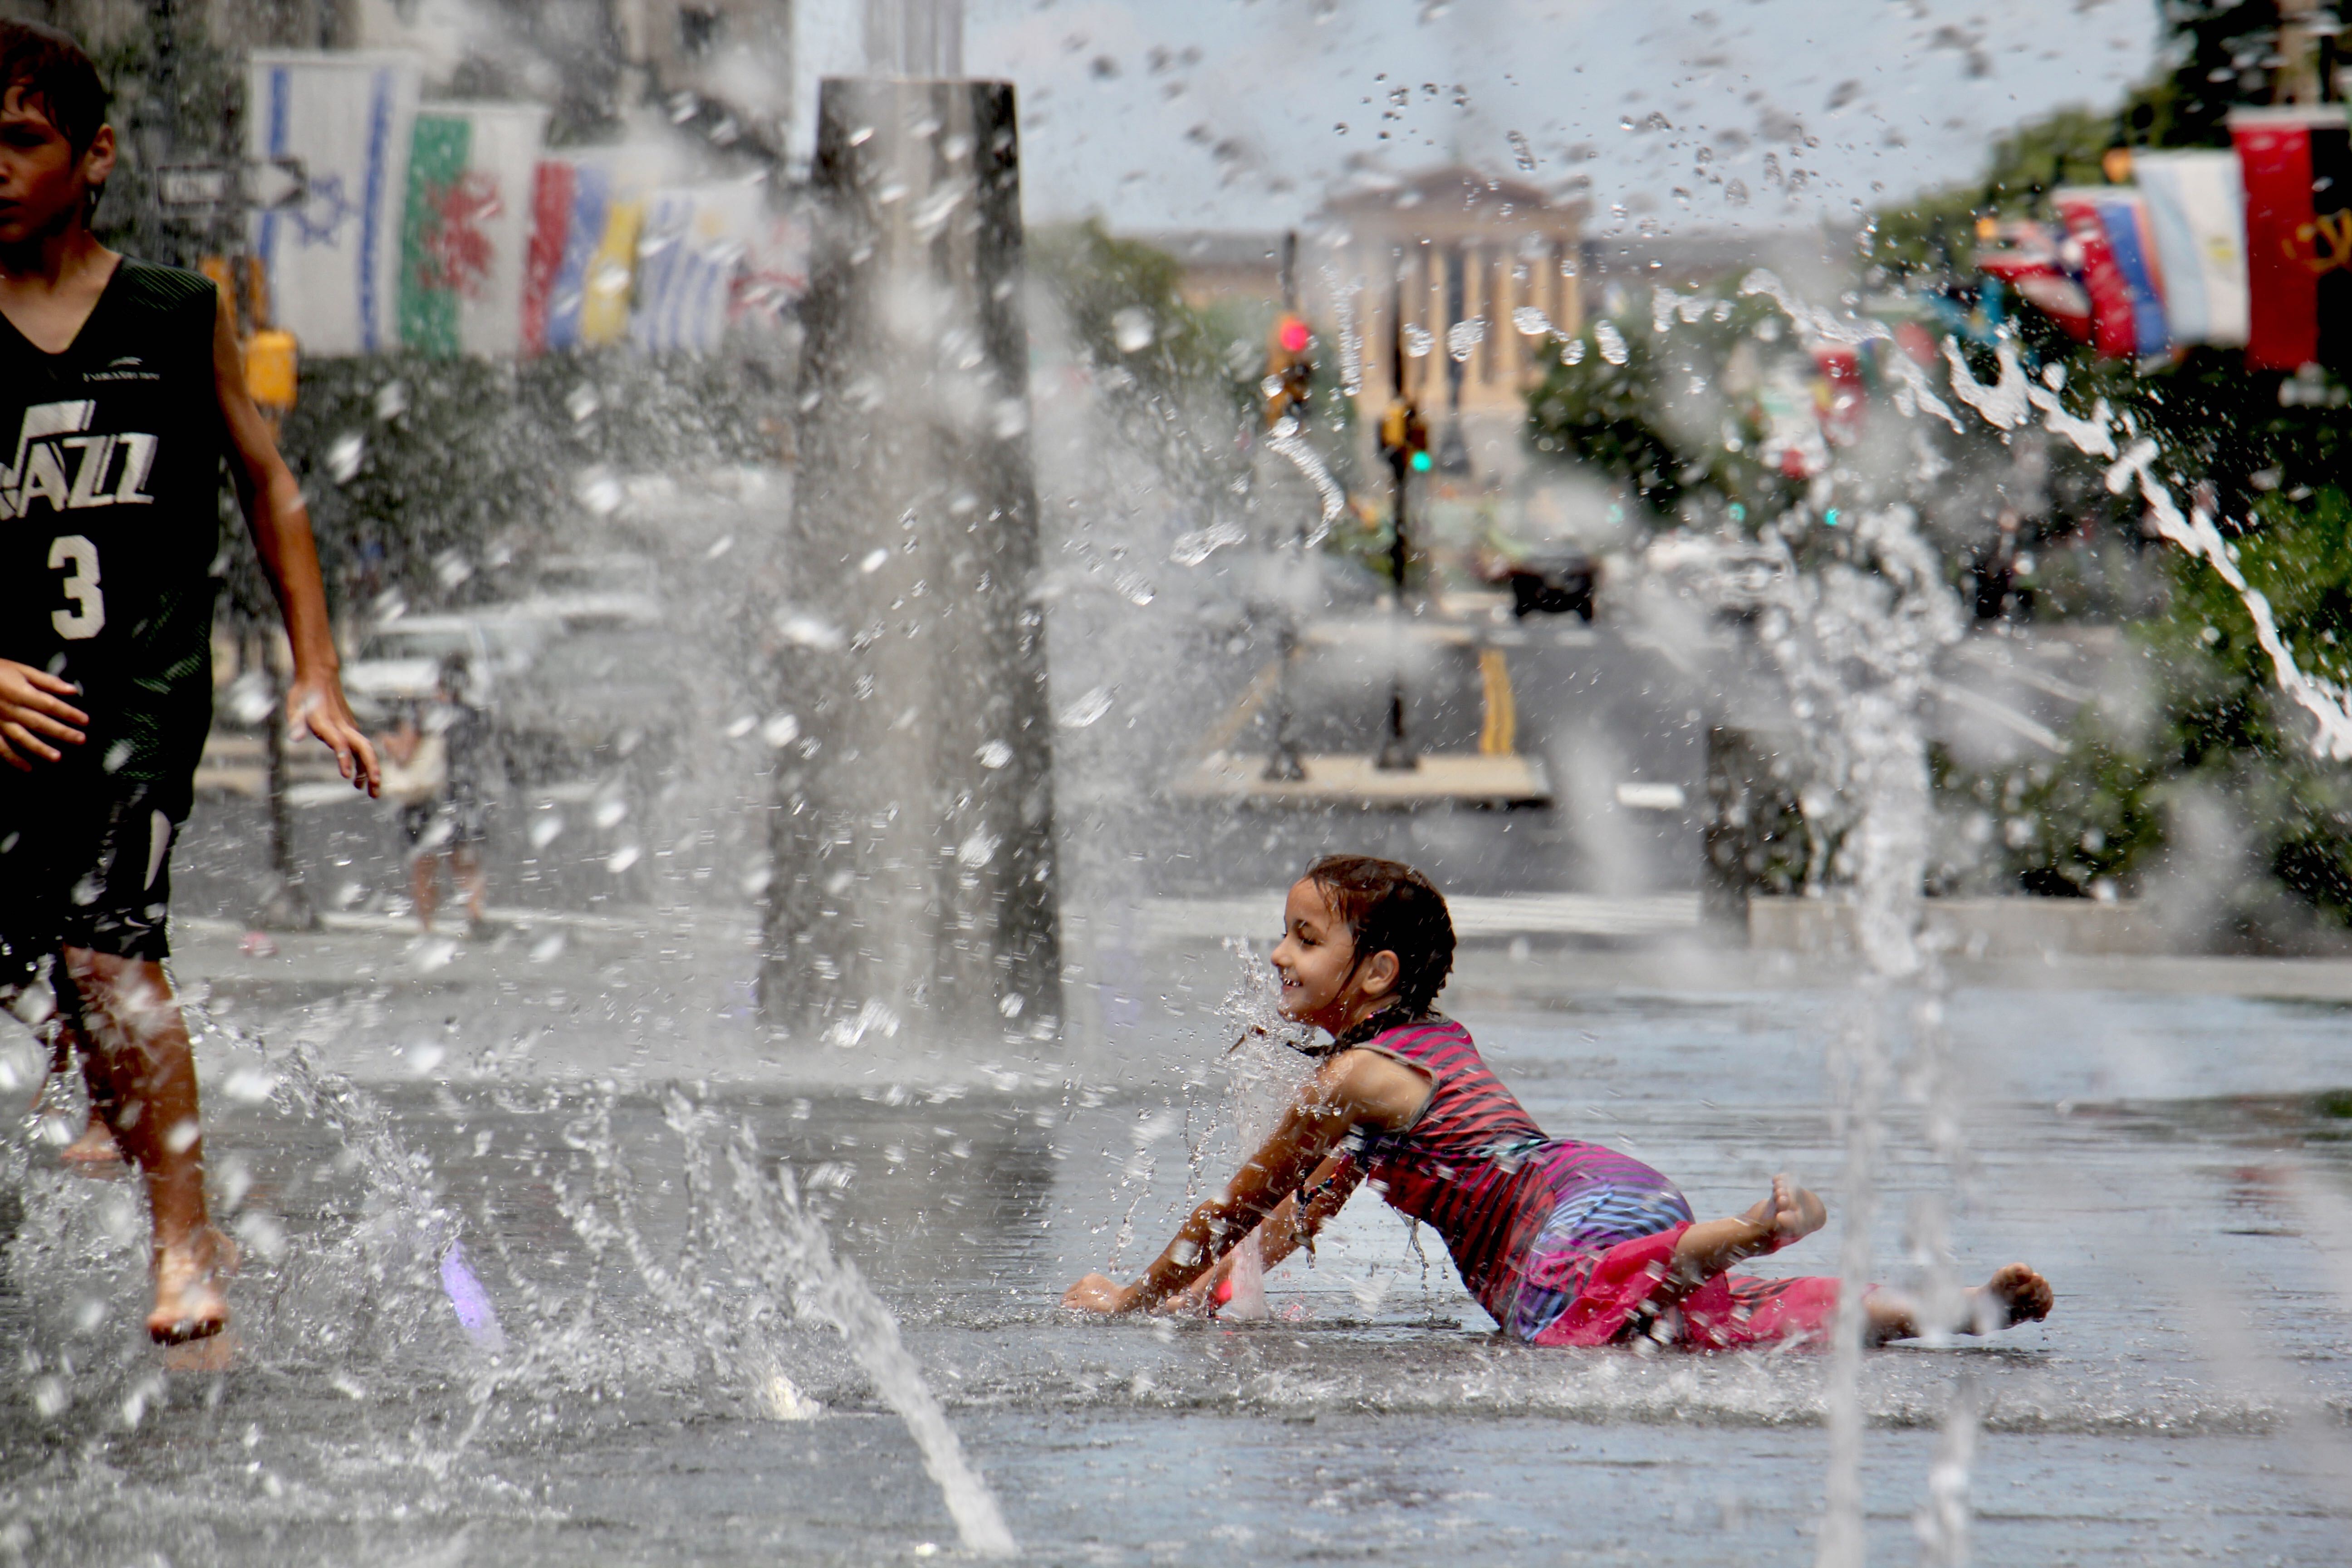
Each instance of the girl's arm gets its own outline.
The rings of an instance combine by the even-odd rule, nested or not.
[[[1430,1095],[1430,1080],[1391,1058],[1352,1049],[1326,1061],[1301,1089],[1276,1128],[1219,1196],[1196,1206],[1169,1246],[1135,1284],[1122,1287],[1099,1275],[1089,1275],[1071,1288],[1063,1303],[1069,1307],[1108,1314],[1154,1308],[1198,1279],[1297,1189],[1304,1180],[1331,1155],[1350,1127],[1359,1123],[1388,1128],[1408,1126]]]
[[[1302,1246],[1308,1245],[1328,1221],[1338,1214],[1363,1179],[1362,1169],[1342,1152],[1327,1158],[1314,1172],[1302,1189],[1285,1198],[1255,1231],[1262,1267],[1272,1268]],[[1227,1252],[1218,1264],[1164,1303],[1169,1311],[1198,1311],[1213,1300],[1217,1286],[1229,1273],[1238,1248]],[[1302,1191],[1309,1199],[1302,1208],[1299,1200]]]

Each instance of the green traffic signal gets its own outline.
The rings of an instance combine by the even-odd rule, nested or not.
[[[1433,465],[1430,454],[1425,450],[1416,450],[1411,455],[1410,465],[1413,471],[1425,473],[1431,470]]]

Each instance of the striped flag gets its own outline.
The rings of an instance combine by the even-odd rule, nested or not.
[[[522,345],[527,353],[615,342],[626,334],[637,235],[644,204],[623,195],[632,184],[612,162],[600,158],[542,159],[535,174],[531,237],[524,288]]]
[[[2119,187],[2090,187],[2054,190],[2051,198],[2070,242],[2081,251],[2081,277],[2092,304],[2093,345],[2101,356],[2123,358],[2162,353],[2168,344],[2163,304],[2152,269],[2152,247],[2142,238],[2142,207],[2135,193]]]
[[[2242,346],[2248,339],[2248,288],[2244,239],[2245,206],[2238,155],[2233,152],[2134,152],[2134,174],[2144,196],[2163,279],[2167,321],[2175,342]]]
[[[254,159],[297,158],[306,174],[306,193],[299,205],[256,214],[252,240],[265,271],[274,321],[295,335],[307,355],[351,354],[392,346],[397,340],[396,298],[402,203],[421,71],[416,57],[386,51],[323,53],[256,50],[250,57],[247,145]]]
[[[2352,366],[2352,153],[2341,108],[2298,108],[2238,110],[2229,117],[2245,191],[2247,276],[2250,298],[2247,362],[2250,368],[2292,371],[2313,362]]]
[[[738,183],[659,190],[646,205],[645,226],[638,239],[636,296],[630,331],[633,341],[646,349],[704,352],[719,347],[731,314],[737,283],[749,254],[748,240],[761,226],[764,196],[762,186]]]
[[[435,103],[420,109],[414,121],[401,247],[399,311],[402,342],[412,349],[446,358],[462,353],[504,356],[520,348],[534,174],[548,112],[537,105]]]

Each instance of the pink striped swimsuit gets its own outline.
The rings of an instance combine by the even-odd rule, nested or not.
[[[1539,1344],[1599,1344],[1644,1331],[1707,1349],[1813,1336],[1825,1327],[1835,1299],[1835,1280],[1770,1281],[1719,1275],[1669,1303],[1656,1300],[1675,1244],[1693,1218],[1687,1202],[1668,1178],[1635,1159],[1597,1144],[1547,1137],[1507,1087],[1487,1068],[1466,1030],[1450,1019],[1429,1015],[1383,1029],[1357,1046],[1396,1059],[1429,1077],[1433,1090],[1414,1123],[1399,1132],[1360,1126],[1351,1133],[1348,1157],[1391,1205],[1438,1231],[1473,1297],[1515,1338]]]

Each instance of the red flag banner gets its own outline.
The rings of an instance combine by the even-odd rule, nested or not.
[[[2081,251],[2079,272],[2092,302],[2093,345],[2102,358],[2132,358],[2139,350],[2133,292],[2116,260],[2093,192],[2064,189],[2053,193],[2053,201],[2070,243]]]
[[[2300,107],[2236,111],[2230,121],[2244,179],[2250,315],[2247,362],[2251,369],[2294,371],[2312,362],[2352,367],[2352,156],[2343,109]]]

